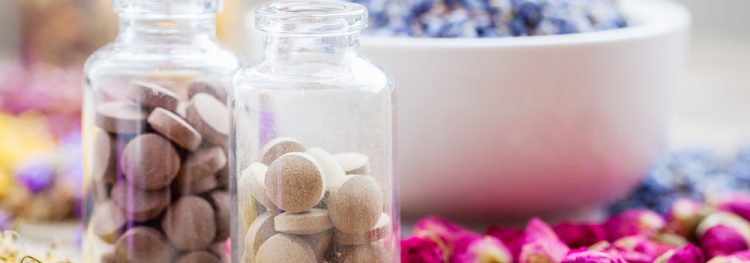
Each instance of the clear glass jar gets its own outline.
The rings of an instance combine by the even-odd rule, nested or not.
[[[253,66],[240,70],[234,79],[234,92],[230,98],[233,128],[230,133],[230,167],[235,175],[232,189],[233,205],[233,262],[279,263],[288,262],[398,262],[399,221],[396,194],[393,188],[395,179],[394,169],[393,82],[387,74],[364,57],[359,47],[359,33],[366,25],[367,17],[365,8],[357,4],[335,1],[294,1],[275,2],[263,5],[256,10],[256,26],[266,34],[264,58]]]
[[[226,104],[232,77],[240,65],[237,56],[221,46],[215,38],[215,18],[221,6],[220,0],[113,0],[114,7],[120,18],[120,31],[115,41],[94,53],[86,63],[83,119],[85,188],[85,233],[84,262],[224,262],[230,234],[230,206],[227,149],[228,144],[229,114]]]

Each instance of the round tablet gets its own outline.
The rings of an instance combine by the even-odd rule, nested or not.
[[[185,196],[174,202],[165,215],[162,222],[162,229],[171,243],[177,248],[181,250],[199,250],[207,248],[215,239],[217,231],[217,224],[212,206],[208,201],[196,196]]]
[[[349,152],[336,154],[335,153],[334,157],[348,175],[364,175],[368,173],[369,167],[368,169],[369,160],[368,156],[360,153]]]
[[[274,218],[276,214],[272,212],[265,212],[256,218],[251,224],[245,236],[244,241],[244,246],[246,257],[253,258],[258,249],[266,240],[272,236],[277,233],[274,227]]]
[[[202,139],[201,135],[197,131],[178,115],[163,108],[155,108],[150,114],[147,121],[153,129],[179,146],[190,151],[195,151],[201,143]]]
[[[278,208],[269,200],[265,187],[265,177],[268,167],[260,163],[252,163],[243,173],[238,183],[238,194],[241,204],[245,202],[252,202],[250,195],[269,210],[277,210]]]
[[[347,263],[359,263],[363,262],[376,263],[386,263],[391,262],[388,251],[380,244],[374,243],[374,244],[354,246],[350,246],[342,247],[334,254],[334,262]]]
[[[223,191],[216,191],[211,193],[207,196],[208,200],[211,204],[215,213],[216,226],[217,230],[216,236],[214,242],[220,242],[224,241],[228,239],[230,235],[230,198],[228,193]]]
[[[123,210],[127,219],[133,221],[140,221],[140,222],[155,218],[167,207],[170,198],[168,189],[156,190],[145,190],[132,186],[122,179],[112,188],[112,199],[119,208]]]
[[[92,175],[95,181],[99,182],[112,184],[116,182],[117,178],[117,145],[114,137],[103,130],[97,130],[95,135],[93,160]]]
[[[145,128],[146,124],[147,113],[142,110],[135,104],[124,102],[107,102],[105,103],[101,103],[97,106],[95,120],[96,125],[108,132],[122,134],[132,134],[141,132]]]
[[[121,210],[112,200],[99,203],[95,206],[93,216],[90,223],[93,224],[93,232],[97,235],[104,241],[110,244],[114,244],[127,222],[126,218]]]
[[[204,193],[212,190],[218,187],[219,184],[215,176],[208,176],[201,179],[186,183],[181,181],[179,183],[175,184],[180,195],[195,195]]]
[[[140,81],[134,81],[130,89],[129,97],[137,103],[141,104],[145,108],[150,110],[159,107],[164,108],[170,111],[175,112],[178,104],[180,100],[178,94],[172,90],[168,88],[155,83],[151,83]]]
[[[257,263],[312,263],[317,262],[317,258],[315,252],[306,241],[299,237],[292,235],[280,233],[271,237],[260,246],[255,259]]]
[[[325,191],[325,183],[322,176],[320,167],[312,158],[305,154],[295,152],[283,155],[275,160],[269,167],[265,179],[266,192],[272,203],[277,207],[285,211],[295,213],[309,210],[319,203]]]
[[[155,134],[143,134],[129,141],[123,150],[121,163],[123,172],[128,181],[135,186],[149,190],[162,189],[168,186],[177,175],[180,169],[180,157],[177,151],[167,139]]]
[[[335,186],[337,181],[346,176],[344,169],[340,166],[336,159],[331,154],[324,150],[320,148],[312,148],[304,152],[317,161],[321,168],[325,179],[328,190],[332,190],[331,188]]]
[[[217,85],[213,85],[207,82],[201,81],[197,81],[192,83],[188,87],[188,95],[191,99],[195,95],[201,93],[209,94],[219,100],[219,101],[226,102],[227,98],[227,93],[225,89]]]
[[[221,259],[215,255],[209,252],[205,251],[194,251],[181,256],[177,259],[176,263],[222,263]]]
[[[229,114],[227,108],[222,102],[210,95],[203,93],[194,95],[191,99],[190,103],[186,109],[186,119],[203,137],[208,142],[217,145],[226,145],[229,126]]]
[[[325,262],[329,255],[330,250],[333,246],[333,231],[329,230],[314,234],[301,236],[311,247],[315,252],[317,258],[319,262]]]
[[[329,218],[328,211],[321,209],[312,209],[308,211],[299,213],[284,212],[275,217],[274,222],[276,231],[286,233],[300,235],[313,234],[328,230],[333,226]]]
[[[179,184],[185,184],[210,176],[214,176],[217,172],[225,167],[227,163],[226,155],[221,147],[215,146],[211,147],[199,149],[188,156],[184,162],[183,166],[180,170],[177,180]]]
[[[335,227],[342,232],[350,234],[362,234],[373,228],[377,222],[383,210],[383,196],[378,184],[371,177],[360,175],[352,175],[347,178],[336,191],[332,192],[329,198],[328,207],[331,220]]]
[[[337,243],[344,245],[365,245],[385,238],[391,229],[391,217],[384,213],[383,213],[374,227],[365,233],[363,234],[348,234],[340,231],[336,231],[335,239]]]
[[[297,152],[304,152],[305,148],[302,144],[295,140],[287,137],[279,137],[272,140],[265,145],[260,153],[262,154],[261,161],[263,164],[270,165],[274,160],[283,155],[288,153]]]
[[[115,247],[115,258],[117,262],[161,263],[170,261],[171,257],[171,251],[163,235],[157,230],[147,227],[135,227],[128,230],[119,238]]]

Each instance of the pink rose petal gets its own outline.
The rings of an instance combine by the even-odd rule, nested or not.
[[[405,239],[401,241],[401,263],[440,263],[444,261],[444,256],[440,247],[431,239],[427,237],[422,237],[416,236]]]
[[[604,224],[605,230],[610,241],[616,240],[624,236],[637,235],[649,237],[653,237],[656,233],[664,227],[666,223],[660,215],[652,211],[643,209],[634,209],[625,211],[620,214],[610,217]]]
[[[553,227],[553,229],[563,242],[565,242],[569,247],[573,248],[586,247],[594,244],[607,238],[603,226],[598,224],[584,223],[561,223]]]
[[[455,263],[483,263],[487,262],[494,263],[513,263],[513,258],[508,248],[497,238],[490,236],[466,236],[456,241],[455,249],[450,262]]]
[[[708,258],[712,258],[716,256],[727,255],[737,252],[747,250],[749,247],[747,241],[740,232],[733,228],[722,224],[709,228],[704,234],[699,237],[699,243],[705,254]]]
[[[564,258],[569,250],[566,244],[562,242],[549,225],[537,218],[534,218],[529,221],[525,230],[525,242],[521,249],[519,260],[522,263],[554,263],[561,262]]]

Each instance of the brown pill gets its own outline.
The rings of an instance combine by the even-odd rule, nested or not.
[[[215,146],[206,148],[199,149],[188,156],[184,162],[182,167],[179,172],[177,180],[179,184],[186,184],[210,176],[214,176],[217,172],[225,167],[227,163],[227,159],[223,149],[220,147]]]
[[[150,114],[147,121],[153,129],[179,146],[190,151],[195,151],[201,143],[202,139],[201,135],[197,131],[178,115],[163,108],[155,108]]]
[[[196,195],[208,192],[212,190],[218,188],[219,184],[215,176],[209,176],[190,182],[185,183],[181,181],[175,185],[177,185],[178,191],[181,195]]]
[[[114,184],[117,179],[117,145],[114,137],[103,130],[96,130],[96,137],[94,143],[94,147],[92,175],[95,181],[102,183]]]
[[[336,228],[342,232],[350,234],[362,234],[373,228],[379,219],[383,208],[383,196],[378,184],[371,177],[360,175],[353,175],[346,178],[339,188],[330,195],[328,204],[329,214],[332,222]]]
[[[191,98],[197,94],[203,93],[208,94],[225,103],[227,99],[227,93],[225,89],[217,85],[213,85],[207,82],[199,81],[191,83],[188,87],[188,96]]]
[[[186,102],[180,102],[177,107],[175,111],[176,114],[184,119],[185,119],[187,115],[186,114],[187,106],[190,104]]]
[[[389,263],[391,262],[388,251],[380,244],[376,243],[356,246],[340,246],[333,257],[333,262],[338,263],[359,263],[363,262],[374,263]]]
[[[277,210],[278,208],[270,200],[267,194],[265,186],[265,177],[268,167],[260,163],[252,163],[243,173],[238,182],[238,190],[239,202],[243,207],[246,202],[252,202],[250,195],[262,205],[266,207],[269,210]]]
[[[374,227],[365,233],[363,234],[348,234],[340,231],[336,231],[335,239],[337,243],[344,245],[365,245],[382,239],[386,237],[391,229],[391,218],[387,214],[383,213]]]
[[[117,261],[113,252],[108,252],[101,255],[101,259],[100,262],[103,263],[114,263]]]
[[[277,233],[274,226],[274,218],[277,214],[273,212],[265,212],[256,218],[251,224],[244,238],[245,256],[245,262],[253,258],[261,245],[269,238]]]
[[[226,165],[225,167],[218,171],[216,175],[219,186],[224,187],[228,187],[229,185],[229,165]]]
[[[208,248],[208,251],[220,258],[224,258],[225,254],[225,245],[228,243],[224,242],[219,242],[221,243],[216,243],[212,245]]]
[[[260,246],[256,255],[255,262],[260,263],[312,263],[317,262],[317,258],[315,252],[305,240],[293,235],[280,233],[271,237]]]
[[[96,109],[95,124],[107,132],[121,134],[132,134],[141,132],[145,128],[146,124],[147,113],[140,109],[137,105],[125,102],[109,102],[99,104]]]
[[[370,171],[368,166],[369,162],[369,156],[360,153],[348,152],[344,153],[335,154],[334,157],[344,170],[347,175],[365,175]]]
[[[217,145],[226,145],[229,126],[229,119],[227,107],[222,102],[210,95],[203,93],[193,95],[186,110],[186,119],[203,137],[208,142]]]
[[[319,262],[324,262],[328,257],[333,246],[333,231],[329,230],[314,234],[301,236],[311,247],[315,252],[317,258]]]
[[[223,261],[218,257],[210,252],[204,251],[194,251],[181,256],[177,259],[176,263],[220,263]]]
[[[92,184],[89,190],[91,193],[92,199],[97,203],[103,202],[111,199],[111,194],[112,185],[99,182],[92,182]]]
[[[131,99],[140,104],[145,108],[149,110],[159,107],[175,112],[178,104],[180,100],[178,94],[172,90],[168,88],[155,83],[152,83],[137,81],[132,84],[129,95]]]
[[[177,175],[180,169],[180,157],[177,151],[167,139],[155,134],[143,134],[133,139],[125,146],[122,156],[122,168],[126,178],[132,184],[143,189],[151,190],[162,189],[168,186],[174,179]]]
[[[323,196],[325,191],[325,183],[323,179],[319,165],[310,157],[303,153],[294,152],[283,155],[275,160],[269,167],[266,174],[265,183],[267,194],[273,204],[285,211],[295,213],[309,210],[319,203]]]
[[[274,160],[283,155],[288,153],[297,152],[304,152],[305,148],[302,144],[295,140],[287,137],[280,137],[272,140],[265,145],[261,152],[262,156],[261,158],[261,162],[266,165],[270,165]]]
[[[125,216],[119,207],[112,201],[104,201],[95,206],[91,224],[93,224],[93,232],[99,236],[104,241],[110,244],[114,244],[121,233],[127,221]]]
[[[123,210],[127,219],[133,221],[145,221],[157,217],[167,206],[169,202],[169,193],[166,189],[158,190],[143,190],[132,186],[125,181],[120,180],[112,189],[112,196],[113,200],[118,207]]]
[[[204,249],[211,245],[216,236],[217,224],[212,206],[208,201],[196,196],[185,196],[174,202],[167,212],[162,222],[162,228],[169,241],[178,249],[191,251]]]
[[[142,263],[158,263],[169,262],[171,257],[171,251],[163,235],[157,230],[147,227],[135,227],[128,230],[119,238],[115,247],[115,258],[117,263],[131,263],[135,262]]]
[[[230,235],[230,198],[227,192],[221,191],[216,191],[208,194],[208,200],[211,204],[215,213],[216,226],[217,230],[216,236],[214,242],[220,242],[224,241],[228,239]]]
[[[284,212],[275,217],[274,222],[276,231],[286,233],[300,235],[314,234],[328,230],[333,227],[329,217],[328,211],[321,209],[312,209],[306,212],[296,213]]]
[[[326,151],[320,148],[312,148],[304,152],[317,161],[321,168],[325,179],[328,190],[334,190],[331,188],[336,186],[338,181],[342,179],[347,175],[344,170],[339,164],[335,157]]]

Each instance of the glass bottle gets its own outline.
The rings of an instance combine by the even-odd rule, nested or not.
[[[86,62],[83,120],[84,146],[85,209],[84,262],[224,262],[230,231],[229,175],[227,154],[229,122],[230,117],[226,103],[233,75],[240,66],[237,56],[220,45],[215,36],[216,15],[222,6],[220,0],[114,0],[113,5],[120,18],[120,31],[114,42],[95,52]]]
[[[233,127],[230,133],[230,168],[235,175],[232,190],[233,204],[233,262],[285,262],[398,262],[399,221],[396,194],[393,189],[395,177],[394,170],[393,82],[387,74],[365,58],[359,47],[359,34],[366,27],[367,16],[365,8],[358,4],[335,1],[303,1],[293,0],[265,4],[256,9],[256,26],[266,34],[264,57],[252,66],[239,71],[234,80],[234,92],[230,97]]]

